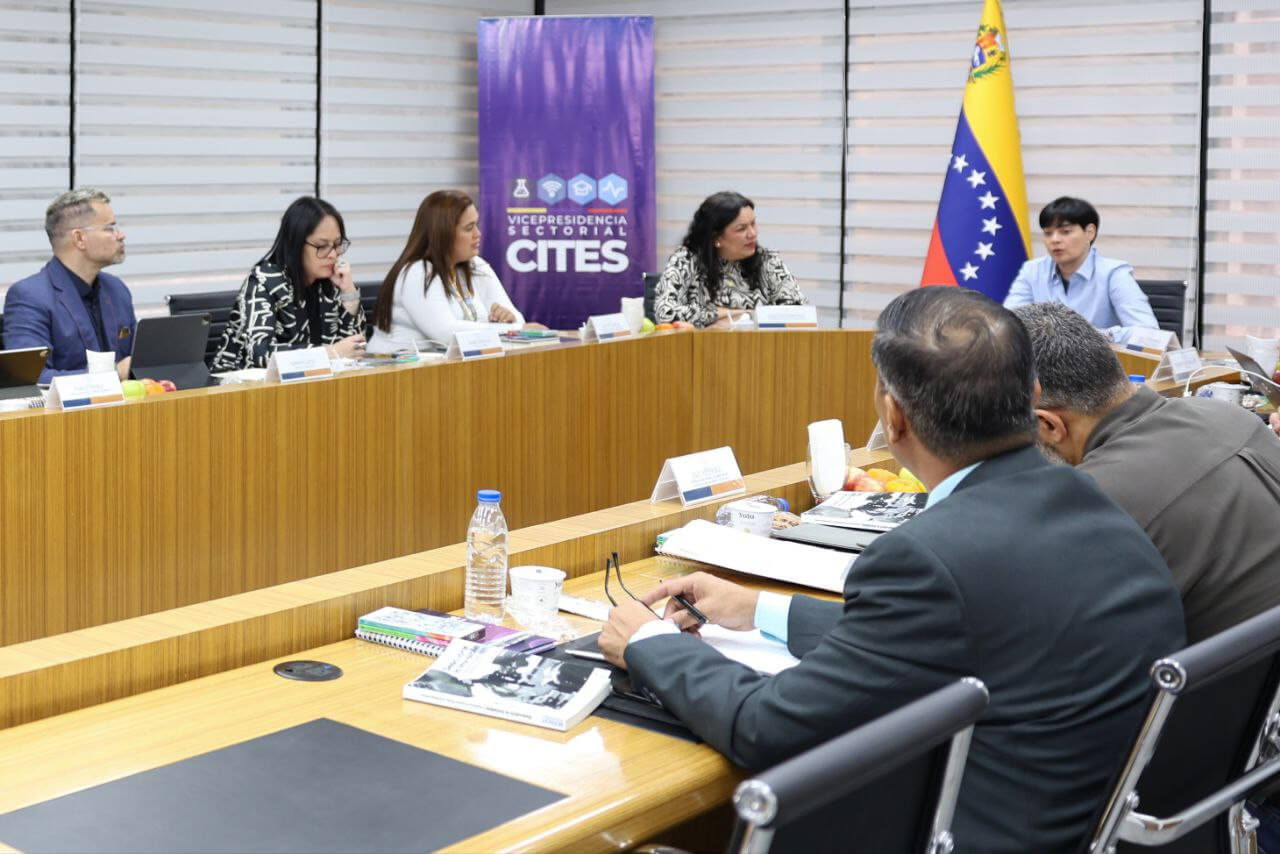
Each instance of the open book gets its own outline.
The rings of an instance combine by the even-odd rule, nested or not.
[[[610,691],[610,671],[577,661],[551,660],[535,654],[510,652],[462,640],[454,640],[434,664],[402,689],[404,698],[536,725],[563,731],[575,726],[599,705]]]

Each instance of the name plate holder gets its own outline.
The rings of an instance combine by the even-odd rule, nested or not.
[[[812,305],[773,305],[771,306],[758,306],[755,310],[756,328],[760,330],[812,329],[818,328],[817,307]]]
[[[1129,338],[1122,346],[1127,350],[1155,356],[1161,356],[1168,350],[1181,348],[1178,339],[1174,332],[1166,330],[1138,328],[1131,330]]]
[[[267,382],[287,383],[335,376],[326,350],[323,346],[292,350],[279,350],[274,353],[269,361],[265,378]]]
[[[125,402],[120,379],[114,371],[106,372],[57,376],[52,378],[45,405],[47,409],[70,411],[120,404]]]
[[[1202,360],[1196,348],[1192,347],[1177,349],[1170,349],[1163,354],[1159,363],[1151,378],[1151,382],[1170,380],[1181,382],[1185,381],[1203,367]]]
[[[728,445],[715,449],[668,459],[664,464],[651,497],[651,503],[678,498],[683,507],[696,506],[710,501],[746,492],[745,483],[732,450]]]
[[[583,336],[583,342],[590,342],[595,341],[604,342],[615,341],[620,339],[634,337],[630,326],[624,314],[618,313],[590,316],[586,323]]]
[[[866,450],[871,451],[886,449],[888,447],[886,435],[881,421],[877,420],[872,432],[865,447]]]
[[[496,328],[487,328],[454,332],[445,354],[446,361],[470,361],[505,356],[505,351]]]

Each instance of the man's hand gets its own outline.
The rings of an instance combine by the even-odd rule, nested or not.
[[[118,362],[116,366],[118,375],[121,380],[125,380],[128,379],[131,366],[131,356],[128,356]],[[1280,432],[1280,428],[1278,428],[1276,432]]]
[[[491,305],[489,313],[489,321],[496,323],[511,323],[515,322],[515,316],[509,309],[499,304],[495,303]]]
[[[642,625],[658,619],[649,608],[633,600],[628,600],[609,611],[609,619],[602,629],[598,643],[601,650],[610,663],[622,669],[626,669],[624,656],[625,649],[631,638]]]
[[[1280,412],[1276,412],[1271,414],[1269,421],[1270,426],[1277,435],[1280,436]]]
[[[734,630],[748,630],[754,628],[758,592],[726,581],[704,572],[699,572],[686,576],[670,579],[642,596],[641,600],[649,606],[664,598],[682,594],[704,614],[710,622]],[[665,616],[672,619],[683,631],[697,628],[698,622],[675,599],[670,599],[666,606]]]

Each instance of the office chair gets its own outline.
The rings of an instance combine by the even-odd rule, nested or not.
[[[1280,772],[1280,606],[1276,607],[1155,663],[1151,670],[1152,687],[1146,716],[1091,835],[1081,851],[1109,854],[1118,850],[1135,851],[1135,846],[1157,847],[1170,852],[1239,854],[1250,851],[1255,824],[1246,814],[1242,802]]]
[[[1160,329],[1174,332],[1181,341],[1184,335],[1185,296],[1187,288],[1187,281],[1159,280],[1144,280],[1140,279],[1136,281],[1148,299]]]
[[[861,851],[879,854],[944,854],[954,848],[950,828],[973,728],[989,702],[983,682],[967,677],[784,762],[739,784],[732,799],[738,817],[726,851],[741,854],[763,854],[770,851],[836,852]],[[653,845],[640,850],[658,854],[675,850]]]
[[[365,314],[366,322],[365,335],[367,341],[373,334],[373,312],[382,283],[380,280],[356,284],[361,296],[360,302]]]
[[[238,289],[187,294],[171,294],[164,297],[170,315],[195,314],[208,314],[211,321],[205,355],[206,365],[211,364],[213,357],[216,353],[238,294]]]
[[[660,273],[643,273],[643,280],[644,285],[643,296],[643,305],[645,317],[656,322],[654,314],[654,307],[656,287],[661,277]]]

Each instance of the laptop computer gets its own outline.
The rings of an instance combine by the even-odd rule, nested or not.
[[[136,328],[130,368],[131,377],[136,378],[170,379],[178,389],[200,388],[214,384],[204,360],[211,323],[210,314],[186,314],[170,316],[146,317],[139,319]]]
[[[41,392],[37,384],[40,374],[46,365],[50,348],[36,347],[13,350],[0,351],[0,400],[6,400],[41,396]]]
[[[1257,391],[1265,395],[1271,404],[1280,410],[1280,386],[1270,380],[1271,372],[1266,370],[1254,359],[1248,355],[1231,347],[1227,347],[1228,351],[1244,371],[1250,372],[1255,375],[1242,374],[1243,378]]]

